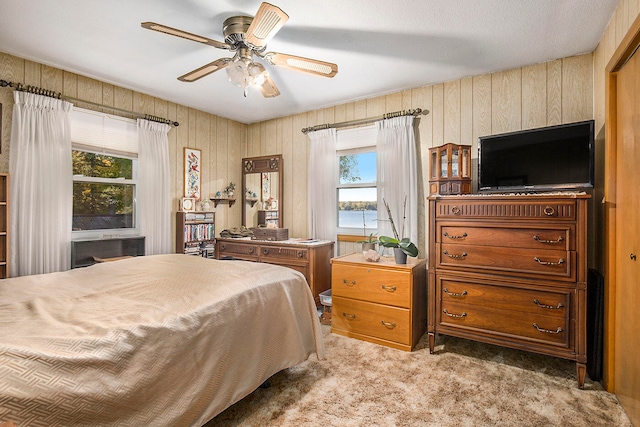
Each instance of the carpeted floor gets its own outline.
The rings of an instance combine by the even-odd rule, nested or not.
[[[584,390],[578,390],[573,362],[451,337],[439,337],[434,356],[429,353],[425,334],[415,351],[410,353],[332,334],[329,326],[322,326],[325,338],[326,358],[319,361],[315,355],[302,364],[274,375],[268,388],[257,390],[210,421],[206,426],[418,426],[604,426],[632,426],[614,395],[607,393],[599,383],[587,379]]]

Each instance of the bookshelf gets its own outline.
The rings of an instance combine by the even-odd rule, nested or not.
[[[195,212],[177,212],[176,217],[176,253],[182,253],[201,256],[208,258],[214,258],[215,244],[215,212]]]

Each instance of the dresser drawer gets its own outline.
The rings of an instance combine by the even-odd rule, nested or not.
[[[576,270],[573,266],[575,259],[575,252],[545,249],[527,249],[468,245],[448,243],[444,244],[437,244],[437,263],[439,268],[471,270],[473,269],[508,272],[520,276],[528,275],[536,277],[552,277],[557,280],[575,281]]]
[[[458,278],[447,278],[439,277],[436,290],[440,295],[442,307],[450,303],[474,305],[484,307],[491,307],[499,310],[524,312],[562,319],[563,323],[568,317],[570,312],[571,296],[571,290],[559,291],[553,291],[539,288],[518,288],[511,286],[482,284]]]
[[[439,219],[450,218],[478,219],[482,218],[491,219],[498,219],[502,221],[525,220],[548,221],[574,221],[577,216],[577,205],[575,200],[546,199],[531,197],[527,200],[502,200],[490,197],[473,200],[461,200],[451,199],[439,200],[436,204],[435,216]]]
[[[273,265],[274,264],[279,265],[290,268],[299,272],[303,274],[307,280],[308,282],[309,280],[309,267],[308,263],[296,264],[292,263],[280,262],[273,262]],[[262,259],[261,262],[270,263],[272,263],[267,260]],[[320,298],[316,295],[313,296],[317,299]]]
[[[409,309],[395,307],[340,297],[332,295],[332,328],[334,329],[366,335],[411,346],[411,314]]]
[[[439,326],[448,327],[486,333],[502,335],[509,338],[522,338],[548,344],[564,347],[569,347],[570,342],[569,323],[568,318],[559,318],[532,312],[519,312],[449,301],[442,301],[440,309],[436,314],[436,320]]]
[[[259,251],[258,245],[252,245],[244,243],[222,242],[218,242],[218,257],[221,258],[227,256],[249,260],[256,261],[258,257]]]
[[[569,224],[555,228],[522,228],[498,227],[490,225],[484,226],[467,226],[463,224],[453,224],[439,224],[438,229],[437,242],[452,244],[461,244],[485,246],[510,247],[537,249],[575,250],[575,229],[574,225]]]
[[[273,246],[261,245],[259,248],[259,253],[260,257],[265,259],[270,258],[270,259],[287,260],[294,260],[309,261],[309,250],[305,248],[292,247],[282,246]]]
[[[345,265],[334,264],[332,271],[332,295],[362,300],[401,307],[409,308],[411,301],[411,288],[410,271],[394,271],[377,268],[357,267]]]

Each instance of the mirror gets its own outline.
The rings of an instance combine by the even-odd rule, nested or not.
[[[243,183],[242,224],[248,227],[264,226],[269,223],[274,223],[278,228],[283,228],[282,213],[283,184],[282,155],[271,155],[267,156],[242,158]]]

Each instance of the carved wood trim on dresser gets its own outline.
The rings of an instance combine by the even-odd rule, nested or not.
[[[586,350],[587,202],[590,196],[583,193],[553,193],[555,194],[428,196],[430,238],[428,244],[429,257],[428,320],[429,348],[433,354],[437,334],[450,335],[568,359],[576,362],[578,386],[583,388],[586,371]]]

